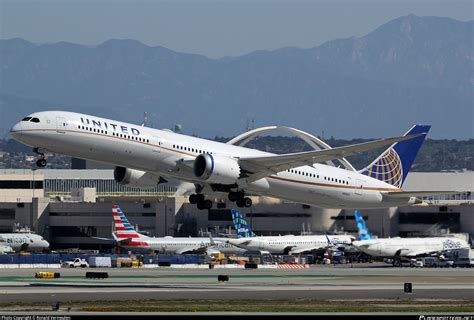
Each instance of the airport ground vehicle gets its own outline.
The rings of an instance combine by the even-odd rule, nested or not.
[[[474,250],[469,248],[462,248],[464,249],[453,250],[449,250],[444,253],[444,255],[448,261],[449,265],[453,267],[474,267]]]
[[[419,257],[421,258],[411,259],[410,266],[413,267],[438,268],[439,267],[450,267],[450,263],[446,260],[442,258],[438,257]]]
[[[452,261],[451,265],[453,266],[451,267],[462,267],[460,268],[469,267],[474,267],[474,251],[472,250],[467,251],[467,249],[464,254],[459,255],[456,259]]]
[[[65,261],[61,263],[61,267],[67,267],[71,268],[82,267],[82,268],[89,267],[89,266],[88,262],[84,259],[80,258],[77,258],[71,261]]]

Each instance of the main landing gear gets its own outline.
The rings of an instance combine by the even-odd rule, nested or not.
[[[239,208],[248,208],[252,206],[252,201],[249,197],[245,197],[245,192],[230,192],[228,195],[229,200],[236,203]],[[199,210],[210,209],[213,207],[213,203],[210,199],[205,199],[205,195],[199,193],[189,195],[189,202],[192,204],[196,204]]]
[[[210,200],[205,198],[203,194],[191,194],[189,197],[189,202],[192,204],[197,204],[197,208],[200,210],[209,209],[211,209],[213,205],[213,202]]]
[[[40,152],[39,153],[39,148],[35,147],[37,148],[33,148],[33,152],[39,155],[40,157],[41,158],[36,161],[36,165],[40,168],[42,168],[46,167],[47,163],[46,159],[45,158],[44,153]]]
[[[241,208],[244,207],[248,208],[252,206],[252,201],[249,197],[245,197],[245,196],[244,192],[230,192],[228,196],[228,199],[233,202],[236,202],[237,206]]]

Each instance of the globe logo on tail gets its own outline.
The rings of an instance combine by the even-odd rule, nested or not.
[[[367,170],[366,174],[371,177],[385,182],[399,188],[401,188],[403,181],[403,169],[401,160],[397,152],[392,148],[390,148],[374,163]]]

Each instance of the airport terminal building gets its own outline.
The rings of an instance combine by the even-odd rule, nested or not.
[[[111,203],[120,205],[131,223],[137,226],[139,230],[153,236],[205,236],[210,232],[215,235],[234,233],[230,210],[236,204],[226,201],[217,202],[211,210],[199,210],[188,202],[187,197],[175,196],[176,189],[165,185],[150,189],[131,188],[117,184],[110,169],[81,170],[0,170],[0,232],[12,232],[16,223],[27,226],[50,241],[52,248],[109,249],[112,242],[95,238],[111,238],[112,226]],[[403,188],[412,191],[430,190],[434,191],[461,190],[466,192],[455,195],[442,195],[427,199],[423,205],[381,209],[360,210],[372,235],[380,237],[396,237],[431,236],[460,233],[474,239],[474,172],[410,173]],[[356,226],[353,210],[327,209],[287,202],[272,198],[254,197],[254,205],[250,208],[239,208],[257,234],[263,235],[347,233],[356,235]]]

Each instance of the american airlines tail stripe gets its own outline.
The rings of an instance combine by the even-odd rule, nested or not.
[[[129,227],[118,224],[115,225],[115,230],[125,230],[134,231],[133,227]]]
[[[118,233],[117,236],[119,238],[138,238],[140,237],[139,234],[122,233]]]
[[[119,222],[115,223],[116,226],[124,226],[129,228],[133,228],[130,224]]]

